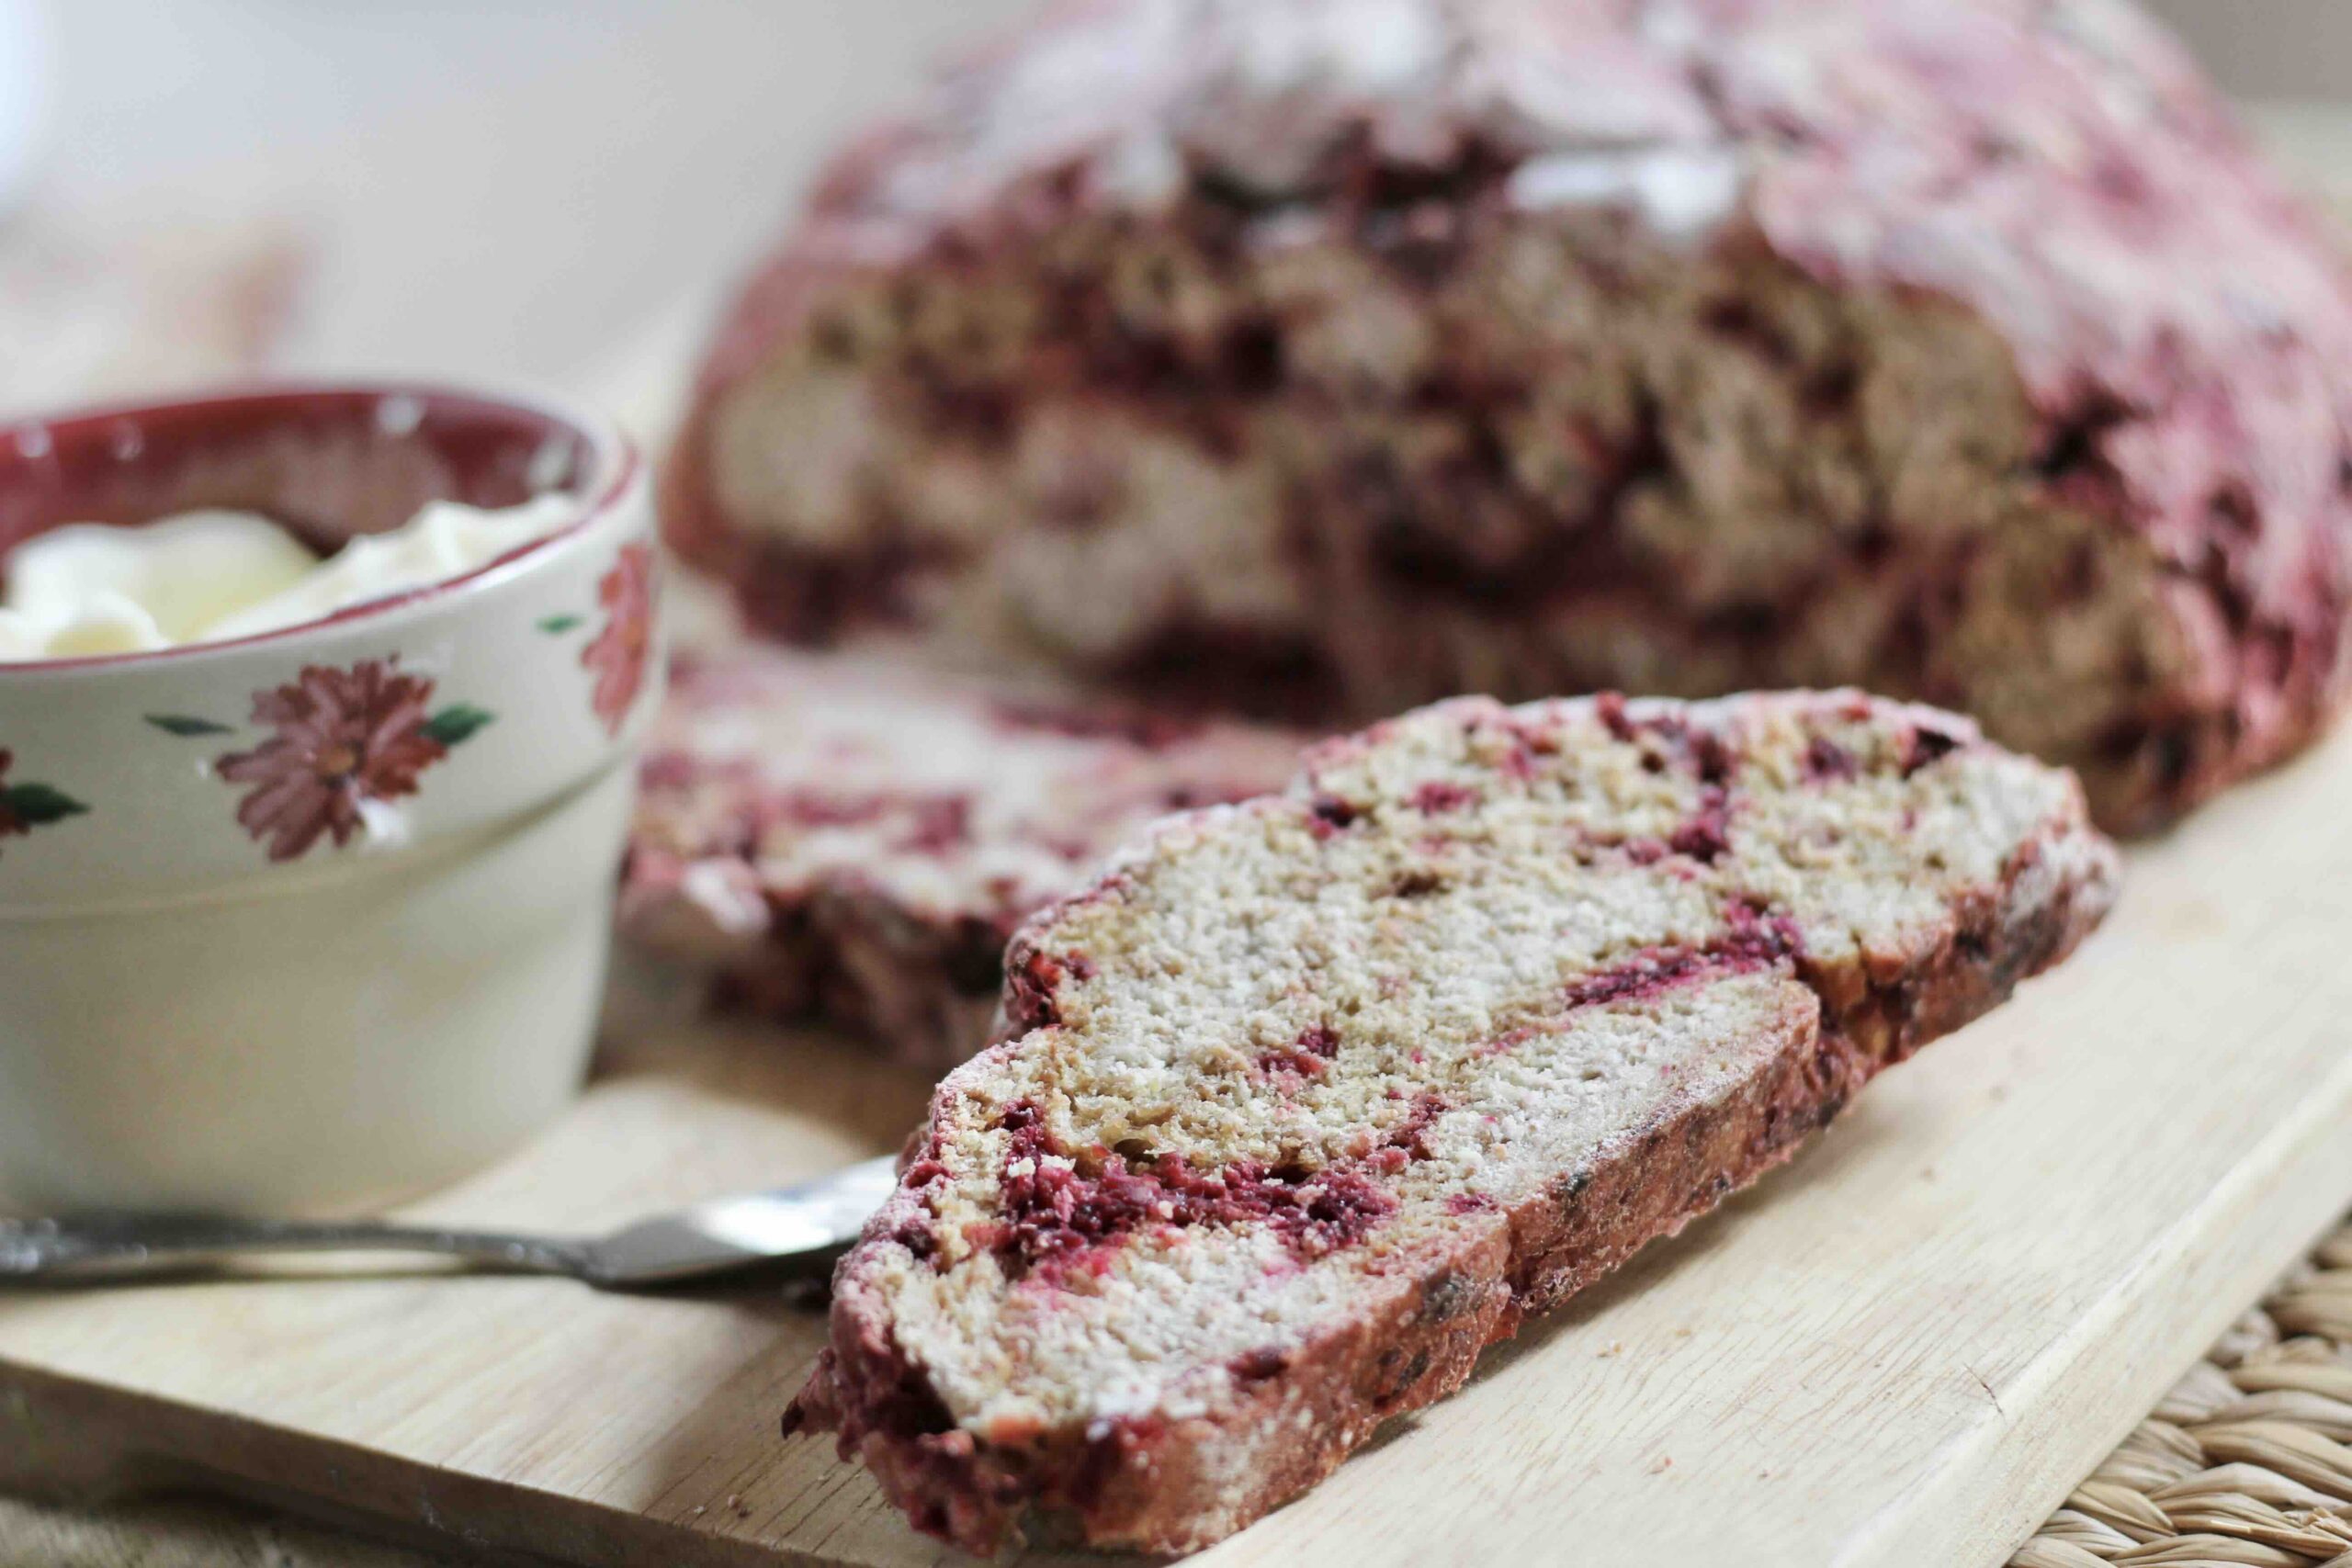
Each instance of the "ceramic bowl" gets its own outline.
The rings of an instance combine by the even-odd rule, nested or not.
[[[0,550],[74,519],[126,525],[201,506],[259,510],[322,546],[397,526],[430,498],[505,506],[553,490],[578,499],[576,522],[472,573],[277,633],[150,653],[0,666],[0,1199],[17,1208],[126,1205],[298,1213],[373,1206],[478,1167],[543,1124],[574,1094],[584,1071],[608,940],[609,897],[630,802],[633,741],[659,694],[661,637],[650,502],[639,458],[620,434],[594,417],[544,402],[377,385],[270,390],[97,411],[0,427]]]

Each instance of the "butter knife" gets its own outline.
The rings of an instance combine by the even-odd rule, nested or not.
[[[367,1222],[309,1222],[187,1214],[103,1213],[0,1222],[0,1283],[94,1284],[215,1268],[252,1256],[295,1253],[401,1253],[452,1258],[483,1269],[567,1276],[602,1290],[636,1291],[707,1281],[765,1265],[831,1257],[851,1241],[895,1187],[895,1159],[882,1156],[795,1187],[707,1201],[596,1236],[555,1236]]]

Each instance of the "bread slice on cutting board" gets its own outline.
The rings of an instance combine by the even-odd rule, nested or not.
[[[1482,1349],[1784,1160],[1877,1072],[2001,1002],[2018,981],[2064,958],[2109,908],[2119,870],[2071,775],[1994,748],[1963,718],[1846,693],[1744,695],[1708,703],[1454,700],[1321,746],[1284,794],[1172,818],[1127,850],[1092,886],[1033,917],[1009,953],[1001,1041],[944,1079],[900,1188],[838,1271],[830,1346],[786,1425],[834,1430],[920,1528],[986,1551],[1023,1524],[1095,1546],[1181,1551],[1219,1540],[1321,1479],[1383,1423],[1456,1389]]]

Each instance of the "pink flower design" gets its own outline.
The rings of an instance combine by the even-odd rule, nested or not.
[[[252,719],[277,731],[254,750],[222,755],[215,764],[218,776],[231,784],[253,785],[238,806],[237,818],[255,840],[268,840],[268,859],[279,863],[301,857],[324,835],[341,849],[364,827],[363,807],[417,794],[421,772],[447,757],[448,747],[488,721],[489,715],[461,707],[428,716],[434,682],[398,672],[395,660],[363,660],[347,671],[306,666],[293,683],[254,693]]]
[[[651,548],[643,543],[623,546],[615,565],[599,582],[599,601],[608,614],[605,627],[582,651],[582,664],[595,673],[591,707],[610,732],[617,734],[645,682],[652,638],[654,557]]]

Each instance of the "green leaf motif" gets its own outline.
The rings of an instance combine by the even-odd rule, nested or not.
[[[574,629],[583,624],[584,617],[575,614],[557,614],[543,618],[536,623],[538,630],[548,635],[560,635]]]
[[[430,717],[422,728],[424,734],[445,747],[456,747],[493,721],[494,716],[486,710],[460,703],[447,708]]]
[[[188,738],[227,734],[232,732],[232,727],[199,717],[182,715],[147,715],[146,722],[157,728],[176,737]]]
[[[48,785],[38,784],[25,784],[0,789],[0,797],[12,816],[28,826],[36,827],[52,824],[71,817],[86,814],[89,808],[80,802]]]

